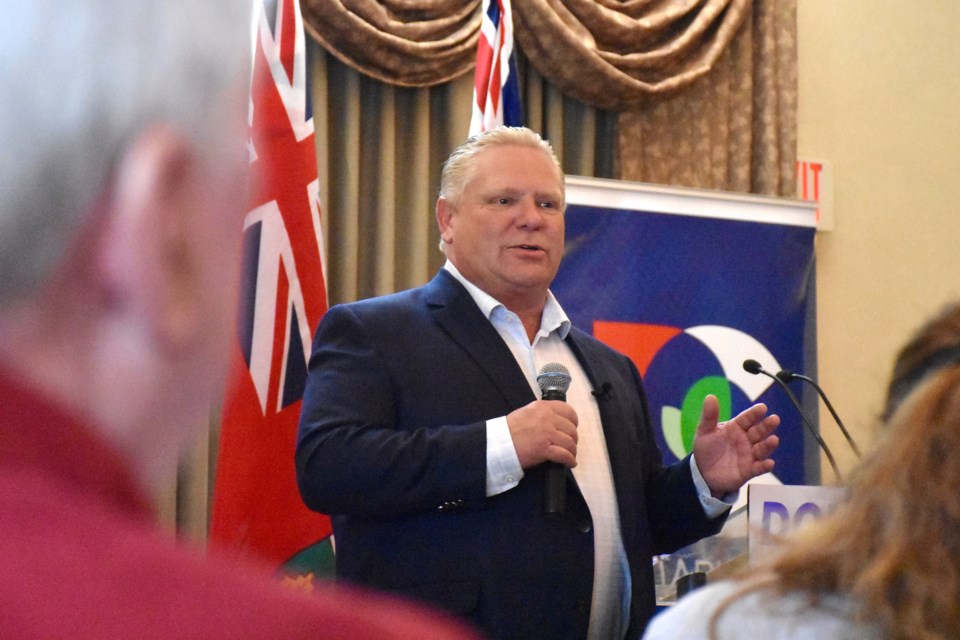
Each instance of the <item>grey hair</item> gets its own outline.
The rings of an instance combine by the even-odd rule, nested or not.
[[[441,171],[439,197],[455,205],[459,200],[475,170],[479,153],[488,147],[499,146],[519,146],[542,150],[553,164],[557,172],[562,195],[565,187],[565,175],[551,145],[537,133],[527,127],[512,127],[502,126],[472,136],[450,154]],[[441,251],[445,252],[445,243],[441,237],[439,246]]]
[[[235,0],[124,2],[101,0],[32,0],[6,4],[0,34],[0,99],[2,154],[0,168],[0,305],[35,288],[60,257],[96,197],[102,192],[124,147],[141,131],[153,122],[169,123],[191,138],[205,155],[224,114],[217,111],[230,91],[242,91],[249,78],[250,6]]]

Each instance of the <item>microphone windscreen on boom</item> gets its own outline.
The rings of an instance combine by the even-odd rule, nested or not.
[[[757,361],[752,359],[748,359],[743,362],[743,366],[744,370],[750,373],[755,375],[760,373],[763,369],[761,364]]]

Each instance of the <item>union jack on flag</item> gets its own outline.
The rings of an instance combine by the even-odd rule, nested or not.
[[[252,197],[251,208],[244,221],[244,256],[242,294],[237,341],[223,413],[210,540],[284,565],[309,548],[324,545],[331,532],[329,518],[309,511],[298,496],[293,455],[299,411],[306,378],[311,337],[327,307],[317,167],[306,58],[306,45],[299,0],[264,0],[256,15],[250,104]]]
[[[518,77],[513,51],[513,25],[510,0],[483,0],[482,9],[481,31],[478,44],[473,107],[469,134],[473,135],[502,125],[519,126],[523,124],[523,119]]]

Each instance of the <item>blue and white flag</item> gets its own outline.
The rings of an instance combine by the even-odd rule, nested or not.
[[[470,129],[472,135],[504,125],[519,126],[523,124],[522,108],[520,99],[518,77],[514,55],[513,26],[511,10],[511,0],[483,0],[481,30],[478,47],[473,107]]]

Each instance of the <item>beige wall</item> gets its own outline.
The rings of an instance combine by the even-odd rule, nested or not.
[[[960,294],[960,36],[960,4],[954,0],[898,1],[798,0],[799,91],[798,155],[832,160],[834,171],[835,228],[817,236],[819,379],[853,435],[864,447],[873,440],[872,418],[877,415],[896,350],[924,319]],[[850,467],[854,460],[825,410],[821,416],[822,434],[844,470]],[[831,481],[829,467],[824,463],[823,482]]]

